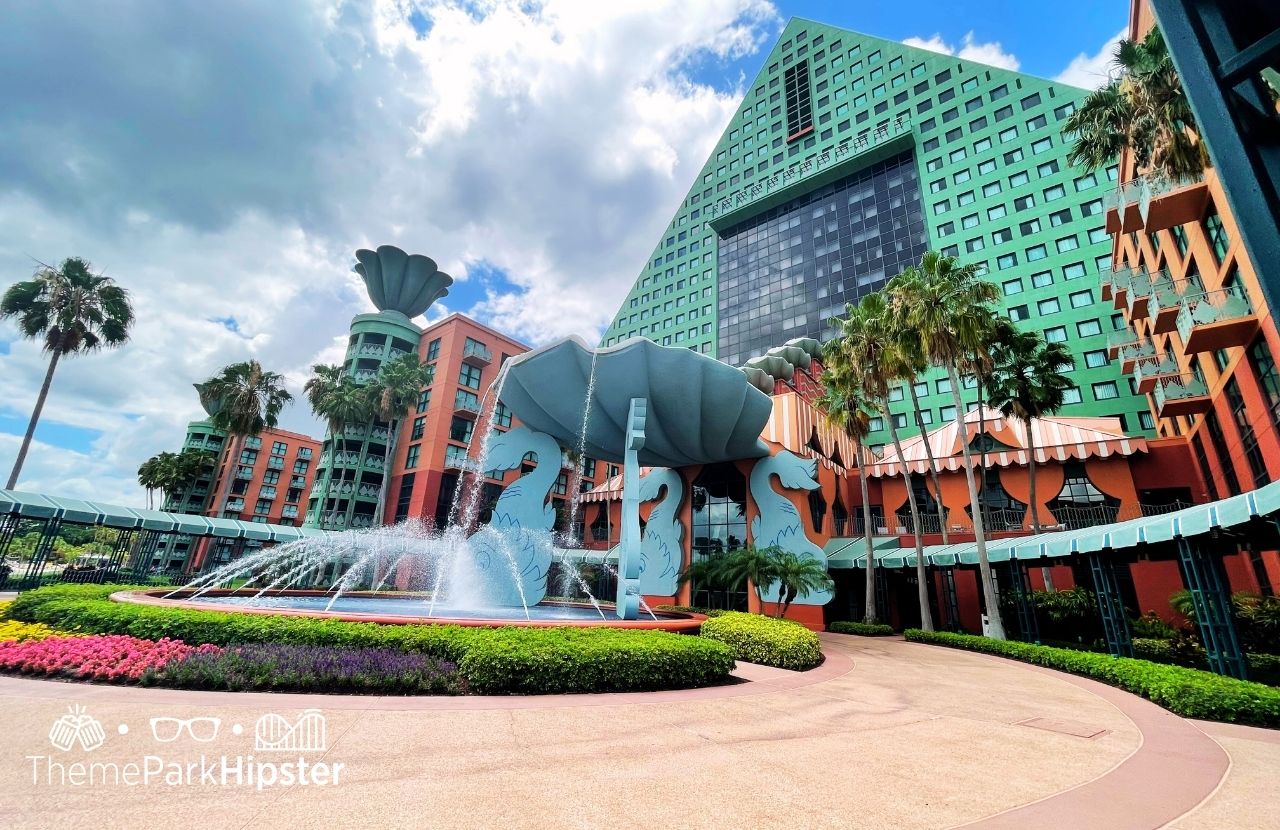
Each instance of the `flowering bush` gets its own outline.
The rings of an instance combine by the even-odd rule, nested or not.
[[[11,605],[13,604],[12,601],[7,601],[3,602],[0,602],[0,620],[8,619],[8,612]]]
[[[0,671],[112,681],[138,681],[148,672],[192,654],[221,651],[216,645],[191,646],[179,640],[164,639],[152,641],[125,635],[94,635],[79,637],[50,637],[40,640],[0,643]]]
[[[425,694],[458,692],[463,684],[454,663],[426,655],[388,649],[269,644],[254,644],[210,651],[197,651],[167,665],[142,680],[169,686],[236,691],[260,690],[341,693]]]
[[[62,634],[62,632],[48,626],[37,623],[26,623],[10,620],[0,619],[0,643],[36,640],[41,640]]]

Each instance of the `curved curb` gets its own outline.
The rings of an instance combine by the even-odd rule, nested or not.
[[[639,705],[733,698],[792,690],[832,680],[853,670],[853,660],[846,655],[825,649],[823,664],[804,673],[739,663],[734,675],[741,682],[700,688],[643,692],[517,696],[431,696],[411,697],[252,692],[223,692],[69,682],[0,675],[0,697],[15,696],[45,699],[118,703],[143,701],[157,704],[219,706],[284,706],[333,710],[442,711],[515,710],[616,705]]]
[[[1147,830],[1163,826],[1194,810],[1216,791],[1231,766],[1227,751],[1193,723],[1141,697],[1091,679],[999,657],[966,651],[976,657],[1016,664],[1028,670],[1052,676],[1083,689],[1110,703],[1133,723],[1141,735],[1141,744],[1133,753],[1102,775],[1066,790],[957,827],[981,830],[1023,830],[1030,827],[1070,826],[1076,830]]]

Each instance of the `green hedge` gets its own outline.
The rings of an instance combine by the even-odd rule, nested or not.
[[[700,607],[664,604],[655,606],[653,610],[658,611],[666,611],[682,613],[691,613],[704,615],[710,617],[719,616],[729,612],[723,609],[702,608]]]
[[[628,691],[702,686],[724,681],[733,669],[734,656],[729,647],[695,637],[664,632],[592,628],[487,628],[440,625],[388,625],[302,617],[205,611],[111,602],[108,597],[122,586],[75,585],[50,587],[22,593],[9,609],[10,618],[29,622],[42,621],[64,630],[110,634],[125,634],[148,639],[168,637],[194,644],[236,645],[260,643],[401,650],[455,662],[471,690],[489,693],[550,693]]]
[[[1096,679],[1146,698],[1183,717],[1275,727],[1280,726],[1280,690],[1261,684],[1237,680],[1199,670],[1129,658],[1114,658],[1108,655],[1042,646],[1020,642],[995,640],[979,636],[911,629],[905,632],[906,640],[947,646],[1006,657]]]
[[[817,635],[799,623],[760,615],[740,612],[728,612],[704,621],[701,630],[702,637],[722,642],[731,647],[738,660],[793,670],[807,670],[821,663],[822,658]]]
[[[828,631],[834,633],[865,636],[883,636],[895,634],[891,626],[883,624],[875,624],[847,621],[832,622],[828,627]]]

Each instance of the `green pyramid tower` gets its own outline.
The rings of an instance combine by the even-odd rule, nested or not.
[[[1004,313],[1024,327],[1067,345],[1076,357],[1065,416],[1120,416],[1129,434],[1151,434],[1150,408],[1107,354],[1110,337],[1124,338],[1124,319],[1101,301],[1099,274],[1110,267],[1111,240],[1104,230],[1102,198],[1117,174],[1114,168],[1091,175],[1068,164],[1062,124],[1087,93],[1082,89],[794,17],[786,26],[602,339],[606,347],[636,335],[710,354],[735,366],[796,336],[830,338],[829,320],[933,249],[985,267],[988,279],[1002,289]],[[934,371],[917,385],[925,429],[955,417],[946,378]],[[910,398],[897,388],[891,406],[905,437],[919,429],[907,412]],[[875,424],[869,445],[887,441],[885,425]]]

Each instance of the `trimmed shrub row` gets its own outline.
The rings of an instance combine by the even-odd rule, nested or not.
[[[799,623],[787,620],[740,612],[727,612],[703,622],[701,637],[728,644],[738,660],[793,670],[807,670],[822,663],[822,658],[817,635]]]
[[[654,606],[654,611],[666,611],[684,613],[691,613],[704,615],[710,617],[718,616],[728,612],[723,609],[704,608],[692,606],[672,605],[665,604]]]
[[[1198,670],[1140,660],[1010,641],[1001,641],[979,636],[911,629],[904,632],[906,640],[952,647],[1001,656],[1099,680],[1141,696],[1183,717],[1275,727],[1280,726],[1280,690],[1262,684],[1237,680]]]
[[[828,627],[828,631],[834,633],[864,636],[882,636],[891,635],[895,632],[891,626],[884,624],[876,624],[848,621],[839,621],[831,623]]]
[[[116,603],[107,598],[123,586],[60,585],[22,593],[9,610],[10,618],[49,625],[70,632],[124,634],[149,640],[178,639],[191,644],[237,645],[266,644],[388,650],[425,655],[457,665],[469,690],[487,693],[553,693],[630,691],[703,686],[724,681],[733,669],[734,654],[727,646],[699,638],[658,631],[630,631],[600,628],[475,628],[441,625],[387,625],[314,618],[205,611]]]

